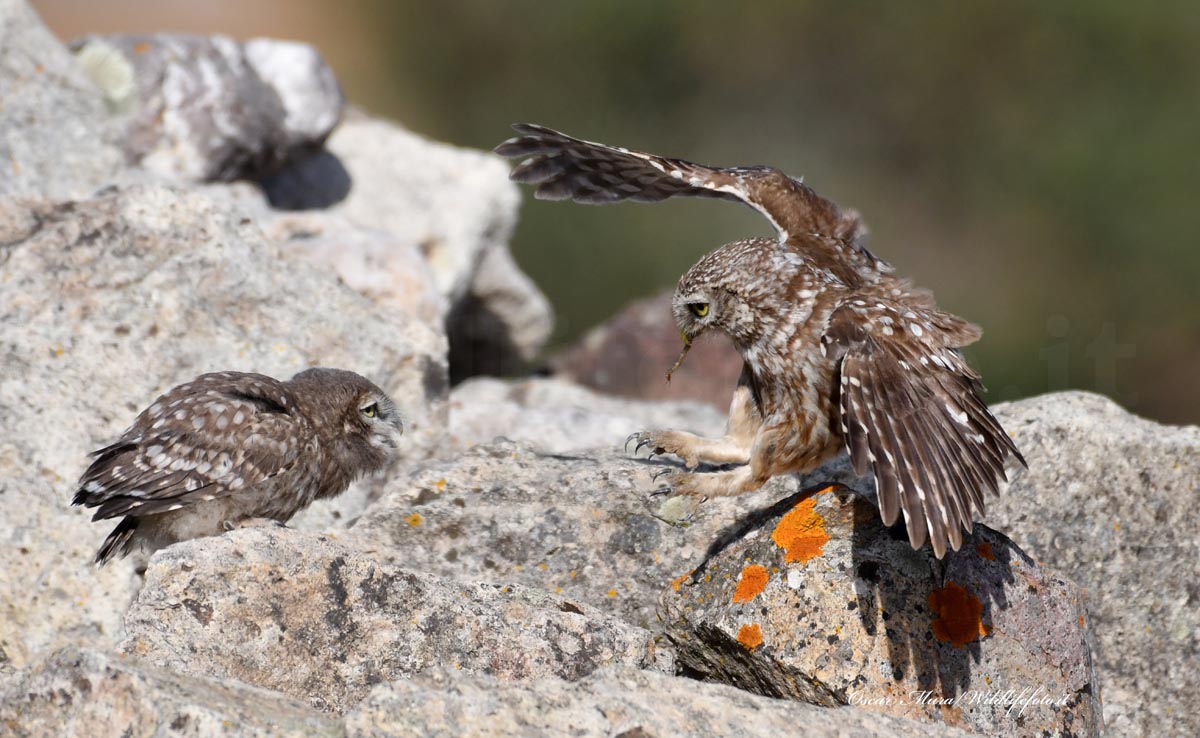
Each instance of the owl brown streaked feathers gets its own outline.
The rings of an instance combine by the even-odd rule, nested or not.
[[[841,209],[800,182],[770,167],[716,168],[579,140],[537,125],[516,124],[519,135],[495,148],[503,156],[523,159],[510,174],[515,181],[534,184],[539,199],[572,199],[581,203],[652,202],[675,196],[712,197],[741,202],[766,215],[778,232],[778,240],[755,238],[727,244],[706,255],[681,278],[673,296],[673,312],[685,344],[681,362],[692,340],[711,328],[729,335],[745,362],[734,394],[726,436],[715,440],[669,430],[634,433],[637,446],[680,456],[691,469],[701,462],[741,465],[731,470],[704,473],[680,472],[667,476],[668,486],[676,493],[709,496],[737,495],[757,489],[773,476],[811,470],[846,446],[857,473],[873,470],[882,517],[891,526],[903,511],[910,543],[918,549],[928,538],[937,557],[959,546],[973,526],[973,511],[985,512],[984,492],[995,492],[1010,453],[1024,465],[1024,459],[982,401],[980,376],[969,367],[958,350],[981,337],[978,327],[937,308],[931,295],[892,275],[892,268],[865,249],[866,229],[856,212]]]
[[[138,543],[156,548],[187,539],[212,535],[261,518],[284,523],[314,500],[339,495],[357,478],[384,468],[396,455],[403,424],[392,402],[381,389],[355,372],[316,367],[302,372],[285,382],[254,373],[226,372],[206,374],[172,389],[155,400],[114,443],[93,453],[94,460],[81,478],[72,504],[96,509],[93,520],[124,517],[100,547],[95,560],[99,565],[118,555],[126,555]]]

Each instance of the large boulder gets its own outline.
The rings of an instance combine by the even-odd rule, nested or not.
[[[68,643],[109,643],[120,634],[120,617],[138,585],[131,565],[123,562],[94,571],[90,559],[110,526],[89,524],[87,511],[69,506],[74,481],[86,465],[86,454],[118,435],[157,394],[206,371],[234,369],[287,377],[314,364],[352,369],[377,381],[396,401],[407,419],[403,456],[409,459],[427,456],[445,434],[445,337],[413,317],[376,306],[322,271],[267,244],[253,223],[197,194],[159,186],[139,186],[76,202],[0,200],[0,412],[0,496],[7,510],[0,527],[0,646],[17,665],[25,664],[33,653]]]
[[[83,196],[110,179],[125,163],[108,123],[104,98],[24,0],[0,0],[0,195],[33,194],[61,197]]]
[[[1003,530],[1040,562],[1057,569],[1086,590],[1092,628],[1096,635],[1096,667],[1102,686],[1107,736],[1200,735],[1200,543],[1195,532],[1200,529],[1200,428],[1164,426],[1132,415],[1104,396],[1072,391],[1000,405],[996,412],[1029,461],[1029,470],[1016,477],[989,510],[988,522]]]
[[[352,110],[329,138],[324,152],[297,163],[264,182],[264,191],[274,211],[319,210],[324,215],[337,215],[357,227],[382,232],[417,249],[431,267],[434,285],[446,300],[451,347],[451,375],[456,381],[479,373],[513,373],[531,362],[549,336],[554,322],[548,302],[531,280],[517,268],[506,245],[515,225],[519,193],[507,177],[508,167],[498,156],[434,142],[391,123]],[[370,287],[354,270],[340,272],[355,288]]]
[[[851,704],[996,735],[1033,737],[1047,735],[1099,736],[1101,722],[1097,682],[1091,666],[1084,599],[1076,586],[1039,566],[1006,538],[980,524],[959,550],[938,562],[928,549],[913,552],[901,525],[894,534],[882,526],[876,507],[853,492],[832,487],[815,495],[798,495],[743,517],[735,534],[711,553],[682,587],[663,596],[663,618],[681,663],[695,674],[761,694],[826,705]]]
[[[190,677],[149,666],[135,659],[69,647],[31,665],[0,690],[0,723],[11,738],[139,738],[143,736],[184,735],[196,738],[218,738],[229,735],[234,725],[238,735],[250,738],[339,738],[345,734],[340,721],[278,693],[234,682]]]
[[[396,682],[379,686],[346,719],[347,738],[384,738],[403,735],[454,738],[467,734],[484,738],[557,738],[568,735],[578,738],[751,738],[798,735],[814,738],[965,738],[974,734],[946,726],[935,726],[848,707],[834,710],[757,696],[728,687],[644,671],[616,668],[601,670],[575,683],[552,678],[504,683],[485,676],[460,676],[441,672],[418,680]]]
[[[259,179],[318,149],[340,119],[345,101],[334,73],[310,45],[261,38],[242,43],[227,37],[174,34],[88,36],[73,43],[79,65],[105,99],[127,161],[173,181],[225,181],[243,178]]]
[[[178,672],[231,679],[279,690],[326,710],[345,711],[362,699],[373,684],[414,675],[437,665],[513,679],[551,675],[574,680],[608,664],[671,669],[670,652],[657,652],[650,634],[565,597],[518,585],[495,583],[454,583],[414,568],[395,567],[368,553],[313,534],[279,529],[257,529],[175,545],[153,557],[145,585],[126,617],[128,636],[122,647],[128,652]]]

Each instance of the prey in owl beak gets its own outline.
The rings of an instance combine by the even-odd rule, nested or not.
[[[673,373],[681,367],[692,345],[692,340],[684,330],[680,328],[680,336],[684,344],[683,348],[678,358],[666,374],[666,380],[669,384]]]

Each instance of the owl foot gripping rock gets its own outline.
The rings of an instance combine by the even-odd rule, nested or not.
[[[205,374],[162,395],[143,411],[118,441],[93,453],[94,460],[83,474],[72,503],[96,509],[93,520],[123,517],[96,554],[97,564],[128,554],[136,543],[155,549],[183,540],[219,534],[232,528],[277,521],[280,525],[315,500],[339,495],[358,477],[382,470],[395,458],[403,425],[394,405],[382,390],[355,372],[314,367],[284,382],[260,374],[229,372]]]
[[[676,473],[667,482],[679,494],[708,497],[733,496],[757,490],[775,475],[811,471],[845,447],[858,474],[873,470],[883,521],[890,526],[903,513],[912,547],[920,548],[928,538],[937,557],[959,549],[988,490],[995,492],[1009,455],[1024,463],[1019,451],[982,402],[980,376],[968,366],[959,350],[980,338],[980,328],[937,308],[931,294],[892,274],[893,268],[865,248],[866,227],[856,212],[841,209],[799,181],[769,167],[716,168],[576,139],[542,126],[516,124],[519,135],[495,148],[500,155],[523,159],[510,174],[513,180],[536,185],[537,198],[599,204],[628,200],[651,203],[676,196],[698,196],[742,202],[767,217],[778,232],[778,239],[753,238],[727,244],[706,255],[679,280],[671,307],[685,347],[667,377],[682,364],[694,339],[712,328],[729,336],[743,358],[744,368],[735,391],[726,436],[715,440],[671,431],[644,432],[630,437],[655,453],[675,453],[691,468],[702,462],[742,466],[710,473]]]

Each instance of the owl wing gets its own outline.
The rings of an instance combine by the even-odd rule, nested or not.
[[[744,203],[764,215],[778,231],[780,243],[787,243],[792,235],[816,233],[862,248],[867,229],[855,211],[843,211],[802,183],[771,167],[717,168],[577,139],[543,126],[521,123],[512,126],[520,134],[493,149],[500,156],[523,159],[509,175],[516,182],[536,185],[535,197],[548,200],[570,199],[584,204],[606,204],[624,200],[655,202],[676,196],[710,197]]]
[[[997,492],[998,479],[1007,479],[1003,463],[1010,452],[1024,465],[1024,458],[982,401],[980,376],[969,367],[957,349],[979,338],[978,328],[956,317],[935,309],[923,310],[885,301],[853,300],[835,309],[822,340],[827,357],[840,361],[838,406],[841,427],[856,473],[873,470],[883,522],[891,526],[903,510],[910,543],[918,549],[928,536],[939,559],[948,545],[956,551],[962,543],[962,532],[973,528],[972,508],[985,512],[984,491]]]
[[[179,509],[194,503],[220,498],[250,488],[292,467],[303,450],[294,440],[306,436],[308,421],[299,412],[291,392],[280,381],[261,375],[229,372],[202,376],[163,395],[136,419],[132,427],[115,443],[93,453],[94,460],[82,476],[72,504],[96,508],[93,521],[127,515],[142,516]]]

